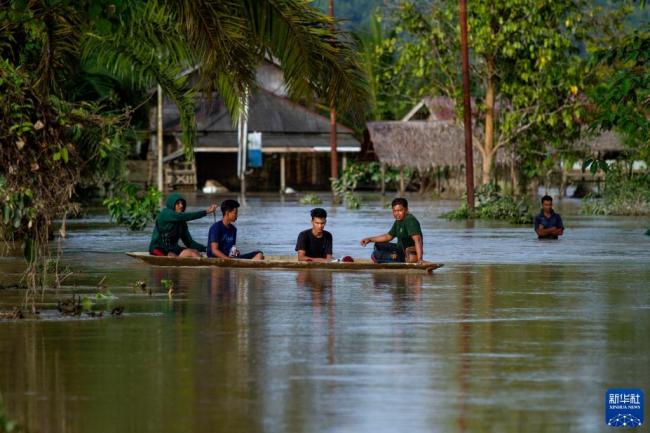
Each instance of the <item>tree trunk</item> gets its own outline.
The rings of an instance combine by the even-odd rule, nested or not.
[[[510,169],[510,174],[512,186],[512,194],[514,197],[518,197],[520,192],[519,179],[519,174],[517,168],[516,161],[516,157],[513,149],[511,154]]]
[[[495,86],[494,71],[495,67],[492,59],[488,59],[487,66],[486,100],[485,98],[486,108],[485,131],[484,148],[482,166],[482,184],[486,184],[490,182],[492,176],[493,160],[496,153],[494,147],[495,147],[494,138],[495,108]]]

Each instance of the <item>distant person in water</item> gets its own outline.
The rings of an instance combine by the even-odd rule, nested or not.
[[[241,255],[236,246],[237,234],[237,228],[232,224],[238,220],[238,209],[240,205],[237,201],[228,199],[221,203],[222,219],[211,226],[209,230],[208,241],[208,257],[237,259],[264,260],[263,252],[258,250]]]
[[[365,238],[360,241],[361,245],[365,247],[368,243],[375,242],[375,247],[372,257],[374,261],[383,263],[386,262],[396,262],[419,263],[423,262],[423,237],[419,221],[409,212],[408,205],[408,201],[404,198],[395,198],[391,204],[393,216],[395,220],[392,227],[388,233],[380,235]],[[389,243],[393,238],[397,238],[397,244]]]
[[[312,227],[299,233],[295,249],[297,252],[299,261],[328,262],[332,260],[333,248],[333,238],[330,232],[324,230],[327,218],[327,212],[321,208],[315,208],[311,210],[311,223]]]
[[[185,212],[186,208],[186,201],[179,193],[171,193],[166,200],[166,207],[160,212],[155,221],[155,225],[149,247],[149,253],[153,255],[162,256],[197,257],[201,255],[200,252],[206,252],[206,247],[192,239],[187,226],[187,221],[199,219],[209,214],[214,213],[216,209],[216,205],[211,205],[205,210],[194,212]],[[181,239],[187,248],[181,247],[178,243]]]
[[[538,236],[538,239],[558,239],[559,236],[563,235],[564,227],[560,214],[554,212],[552,205],[552,198],[546,194],[541,200],[542,208],[539,214],[534,219],[534,229]]]

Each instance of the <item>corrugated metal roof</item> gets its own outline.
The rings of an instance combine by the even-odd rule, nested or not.
[[[329,119],[283,97],[275,95],[262,89],[258,89],[251,95],[249,102],[248,131],[315,134],[324,133],[328,134],[330,129]],[[201,97],[196,108],[197,128],[198,132],[229,132],[236,131],[231,117],[223,102],[216,97],[211,101]],[[165,131],[180,131],[179,112],[174,103],[165,99],[163,123]],[[352,130],[338,123],[337,128],[338,132],[351,134]],[[151,132],[156,130],[155,122],[151,122]]]

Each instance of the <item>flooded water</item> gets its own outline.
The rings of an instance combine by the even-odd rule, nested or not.
[[[103,215],[72,222],[62,246],[66,264],[75,271],[59,292],[45,292],[42,319],[0,322],[0,390],[6,413],[32,432],[540,432],[605,432],[604,395],[607,388],[634,387],[650,392],[650,237],[642,235],[650,225],[650,219],[578,217],[574,202],[559,204],[567,230],[558,242],[537,241],[531,228],[484,222],[449,222],[436,217],[457,204],[450,202],[414,202],[411,211],[422,221],[426,259],[446,264],[432,275],[359,272],[243,270],[150,267],[126,257],[124,251],[146,250],[149,233],[130,233],[110,225]],[[266,254],[292,254],[298,232],[309,227],[308,206],[269,197],[249,197],[237,223],[240,250],[262,249]],[[333,233],[335,255],[369,256],[371,250],[358,246],[361,237],[386,232],[392,222],[391,211],[375,200],[357,211],[323,205],[330,212],[327,228]],[[96,299],[95,310],[125,307],[121,317],[61,319],[52,306],[72,293],[94,297],[101,278],[116,299]],[[0,282],[17,278],[20,260],[0,257]],[[20,303],[21,291],[0,289],[0,311]],[[205,242],[212,218],[189,223],[193,238]],[[173,280],[177,292],[170,300],[160,280]],[[144,280],[153,291],[152,296],[132,287],[136,280]],[[207,197],[193,197],[189,204],[198,208],[209,203]]]

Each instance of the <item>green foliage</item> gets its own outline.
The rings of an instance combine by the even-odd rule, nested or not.
[[[126,184],[122,190],[120,196],[105,199],[102,204],[107,207],[111,220],[118,224],[123,225],[134,231],[139,231],[144,229],[148,223],[154,220],[158,214],[162,195],[159,191],[152,187],[145,191],[140,191],[138,186],[133,184]]]
[[[650,236],[650,229],[648,229],[645,233],[646,236]]]
[[[650,215],[650,172],[638,173],[633,173],[620,163],[612,166],[606,174],[604,188],[602,197],[586,196],[582,203],[581,212],[585,214],[600,215]]]
[[[311,98],[315,95],[321,98],[327,106],[336,105],[343,111],[349,108],[362,108],[366,100],[366,79],[359,64],[354,42],[346,32],[339,29],[332,20],[307,2],[291,0],[243,0],[229,1],[183,0],[167,4],[173,5],[184,38],[199,60],[203,87],[207,90],[217,90],[235,119],[238,115],[243,95],[256,85],[255,69],[264,58],[273,57],[283,72],[289,93],[293,97]]]
[[[26,188],[15,190],[11,190],[7,188],[5,178],[0,175],[0,196],[2,200],[0,203],[0,239],[5,239],[25,225],[29,225],[29,222],[34,220],[36,216],[36,211],[32,206],[33,193],[30,189]]]
[[[322,200],[319,195],[311,193],[305,195],[301,197],[299,201],[301,204],[310,205],[317,205],[322,203]]]
[[[503,220],[515,224],[531,224],[533,220],[533,216],[529,209],[529,203],[524,199],[516,199],[508,195],[504,195],[499,192],[498,186],[491,184],[485,184],[476,189],[476,199],[474,213],[470,212],[465,202],[457,209],[443,214],[439,217],[451,220],[480,219]]]
[[[468,9],[469,38],[473,101],[475,145],[480,149],[488,169],[483,178],[486,183],[497,149],[504,149],[517,155],[525,175],[529,177],[541,176],[560,161],[558,157],[569,150],[568,143],[578,138],[587,116],[586,100],[579,95],[592,85],[593,75],[587,74],[583,53],[585,48],[595,46],[612,33],[616,32],[629,8],[622,6],[606,11],[585,0],[506,0],[502,1],[476,0]],[[374,72],[382,84],[377,92],[379,111],[388,119],[399,118],[424,95],[448,97],[456,102],[456,118],[461,119],[461,95],[458,17],[458,1],[444,0],[433,3],[408,0],[399,3],[383,20],[385,37],[376,51]],[[493,138],[486,133],[495,125]],[[387,110],[381,108],[385,102]]]
[[[161,279],[161,283],[166,291],[173,291],[175,288],[175,284],[173,280],[167,279]]]
[[[589,169],[592,175],[594,175],[600,170],[606,173],[609,171],[609,166],[606,161],[601,159],[596,159],[588,158],[583,161],[582,170],[584,171]]]
[[[648,120],[650,113],[650,25],[646,25],[635,32],[617,39],[610,45],[595,52],[590,59],[590,68],[603,76],[603,81],[588,93],[595,107],[595,116],[594,129],[615,130],[625,135],[627,144],[639,151],[641,158],[650,161],[650,126]]]
[[[348,208],[353,209],[359,209],[361,204],[360,200],[354,193],[358,183],[362,179],[368,174],[367,169],[367,165],[363,163],[349,163],[343,171],[340,177],[332,181],[332,190],[337,198],[342,199]]]
[[[360,183],[365,183],[378,184],[381,179],[381,164],[376,162],[352,162],[347,165],[340,177],[332,182],[332,189],[336,197],[343,200],[347,207],[351,209],[359,209],[361,206],[361,200],[354,192]],[[386,183],[399,181],[400,171],[389,167],[384,174]],[[410,179],[414,171],[409,169],[405,171],[405,177]]]
[[[119,80],[130,88],[144,92],[148,92],[158,84],[166,97],[170,98],[179,109],[183,145],[188,159],[193,157],[192,147],[196,137],[196,125],[194,113],[196,91],[188,85],[189,75],[182,73],[196,64],[196,60],[183,37],[175,14],[171,8],[157,1],[150,1],[142,3],[134,3],[129,7],[121,9],[117,16],[119,28],[112,32],[104,33],[93,27],[86,32],[81,59],[85,68],[92,73],[107,74]]]

